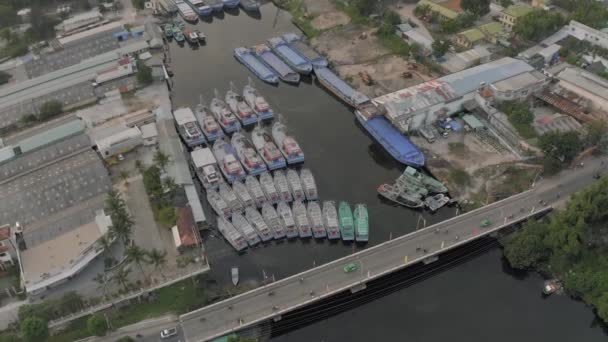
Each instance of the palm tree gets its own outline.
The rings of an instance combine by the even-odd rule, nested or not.
[[[113,282],[114,281],[119,285],[123,286],[124,290],[128,292],[128,288],[127,283],[128,277],[131,271],[132,270],[124,267],[121,267],[116,270],[112,278]]]
[[[154,269],[159,271],[162,277],[165,278],[165,276],[162,271],[162,267],[167,263],[167,259],[166,258],[167,252],[165,251],[160,251],[155,248],[148,253],[149,262],[154,265]]]
[[[102,289],[104,296],[106,299],[108,298],[107,287],[108,278],[106,273],[104,271],[103,273],[99,273],[92,279],[100,285],[99,287]]]
[[[125,170],[121,170],[119,173],[119,177],[124,181],[125,185],[128,185],[128,182],[129,172]]]
[[[132,244],[124,251],[128,261],[129,260],[136,263],[147,282],[148,281],[148,277],[143,269],[142,263],[148,262],[146,250],[134,244]]]
[[[165,171],[165,167],[169,164],[170,160],[170,157],[159,150],[154,154],[153,159],[153,160],[161,170]]]
[[[105,209],[109,212],[107,213],[111,216],[123,210],[125,210],[125,205],[124,201],[121,197],[119,192],[113,189],[108,192],[105,202]]]
[[[107,233],[103,235],[97,240],[97,244],[99,248],[103,249],[102,255],[103,254],[105,254],[110,248],[113,242],[114,238],[111,230]]]
[[[122,240],[125,245],[127,244],[131,236],[132,232],[132,227],[134,223],[129,215],[125,212],[118,215],[112,216],[112,226],[109,228],[112,235]]]
[[[168,192],[172,194],[176,189],[177,188],[177,184],[175,182],[174,178],[170,177],[166,177],[164,181],[164,187]]]

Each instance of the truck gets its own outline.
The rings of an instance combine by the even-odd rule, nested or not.
[[[199,179],[205,189],[217,189],[222,181],[222,178],[218,168],[217,162],[213,154],[209,148],[199,148],[194,149],[191,153],[192,164],[198,179]]]

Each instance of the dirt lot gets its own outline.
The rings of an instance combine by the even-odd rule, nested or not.
[[[373,30],[363,28],[353,25],[348,25],[335,28],[325,32],[311,41],[312,46],[318,51],[327,57],[335,65],[347,65],[367,63],[375,60],[382,56],[388,55],[389,51],[383,46],[378,41],[373,34]],[[364,33],[366,38],[360,39]]]
[[[330,11],[317,15],[311,22],[312,27],[318,30],[325,30],[340,26],[346,25],[350,22],[350,18],[345,14],[341,12],[335,11]]]

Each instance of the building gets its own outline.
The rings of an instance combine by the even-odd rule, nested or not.
[[[157,125],[153,122],[154,123],[149,123],[144,125],[140,127],[140,129],[142,133],[143,145],[146,146],[153,146],[158,144],[158,132],[156,126]]]
[[[5,270],[10,267],[15,265],[15,263],[18,259],[17,253],[17,249],[12,235],[11,228],[10,224],[6,224],[0,227],[0,269]]]
[[[499,20],[506,29],[511,30],[516,23],[518,19],[526,15],[534,9],[530,6],[522,3],[518,3],[510,6],[503,10],[499,17]]]
[[[476,64],[483,64],[489,62],[491,58],[491,53],[486,47],[482,46],[476,46],[475,48],[455,54],[446,55],[446,61],[440,64],[444,69],[450,73],[454,73],[468,68]]]
[[[95,141],[98,151],[103,158],[110,158],[120,154],[125,153],[143,144],[143,140],[142,133],[138,127],[132,127],[123,129],[116,133],[99,139]]]
[[[417,6],[426,5],[430,8],[432,12],[437,13],[442,20],[455,19],[457,18],[459,14],[463,12],[461,5],[461,0],[422,0],[418,2]]]
[[[456,34],[453,40],[455,44],[463,48],[469,49],[478,44],[484,41],[485,36],[482,31],[477,28],[472,28],[474,29],[469,29]]]
[[[66,19],[61,23],[55,27],[56,31],[66,32],[70,32],[99,22],[104,18],[97,8],[90,11],[77,14],[70,18]]]
[[[580,40],[584,40],[587,41],[593,45],[599,46],[605,49],[608,49],[608,32],[600,31],[573,20],[572,19],[568,26],[568,31],[569,35],[575,37]]]
[[[539,93],[546,87],[549,82],[549,79],[539,71],[534,70],[534,71],[522,73],[518,75],[490,84],[489,87],[492,91],[494,98],[498,101],[502,101],[519,100],[524,99],[533,94]]]
[[[565,90],[572,93],[588,102],[588,106],[593,110],[608,111],[608,80],[605,79],[577,67],[567,67],[556,75],[559,81],[558,86],[562,91]]]
[[[95,85],[97,86],[118,79],[134,74],[135,70],[134,66],[135,60],[131,61],[129,57],[124,57],[118,61],[116,65],[106,70],[98,71],[95,80]]]
[[[189,207],[178,207],[176,210],[176,225],[172,229],[172,233],[176,249],[181,252],[187,249],[197,247],[201,245],[202,241],[195,223],[192,211]]]
[[[582,129],[582,124],[575,119],[570,116],[562,114],[556,113],[554,115],[538,118],[535,120],[533,125],[536,131],[541,135],[550,132],[562,132],[577,131]]]
[[[414,29],[403,33],[404,39],[408,44],[417,43],[422,49],[422,53],[428,54],[432,52],[432,45],[434,41],[433,39],[426,36],[419,31]]]
[[[533,8],[537,8],[544,9],[550,4],[550,0],[532,0],[531,5]]]
[[[484,34],[484,39],[489,43],[493,44],[497,44],[500,38],[504,38],[507,36],[501,24],[497,22],[493,22],[481,25],[477,28]]]

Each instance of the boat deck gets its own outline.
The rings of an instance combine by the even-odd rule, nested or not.
[[[240,53],[239,55],[243,63],[253,70],[257,75],[259,77],[264,80],[269,80],[276,76],[274,72],[267,67],[259,60],[249,51]]]
[[[295,74],[295,72],[272,52],[270,51],[265,51],[258,54],[259,57],[277,72],[279,76],[284,77]]]
[[[401,163],[415,167],[420,167],[424,165],[425,159],[423,154],[407,137],[403,135],[389,122],[383,116],[377,116],[366,121],[359,119],[364,126],[383,146],[391,155]]]
[[[300,66],[308,64],[309,62],[303,58],[287,44],[283,42],[275,42],[274,47],[280,55],[281,55],[286,59],[290,61],[293,65]],[[276,39],[281,39],[280,37]]]
[[[370,100],[368,97],[353,89],[351,86],[341,79],[329,69],[324,67],[319,68],[314,68],[315,74],[321,79],[327,83],[329,83],[329,86],[333,87],[335,91],[344,97],[346,101],[355,106],[357,106],[367,102]]]

